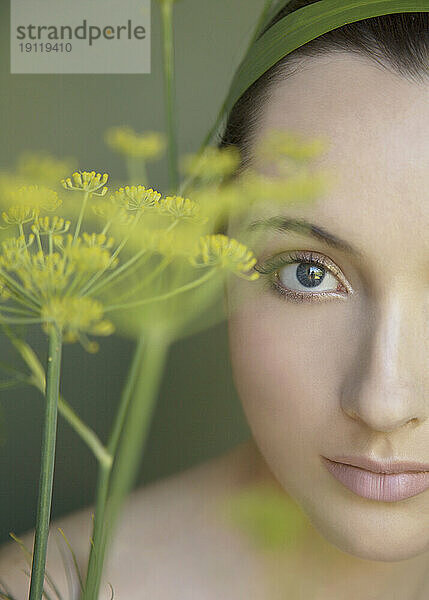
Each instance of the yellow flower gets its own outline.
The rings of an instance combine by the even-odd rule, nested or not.
[[[7,211],[2,212],[2,217],[7,225],[22,225],[26,223],[30,222],[35,219],[36,214],[35,209],[31,207],[23,205],[16,205],[10,207]]]
[[[190,237],[188,231],[167,231],[164,229],[145,229],[140,232],[138,232],[141,248],[147,249],[148,252],[157,253],[166,256],[174,257],[185,256],[189,256],[192,251],[192,244],[190,244]]]
[[[21,176],[28,180],[42,182],[48,185],[54,185],[63,177],[74,168],[74,159],[69,159],[60,160],[44,152],[25,152],[18,158],[17,169],[17,173]]]
[[[59,234],[66,233],[69,228],[71,223],[70,221],[58,216],[54,216],[52,217],[47,217],[37,218],[34,223],[31,227],[32,232],[39,235]]]
[[[266,160],[282,160],[289,158],[298,162],[306,162],[319,156],[326,150],[326,146],[329,142],[327,137],[309,138],[296,131],[285,131],[273,130],[264,135],[263,139],[254,147],[255,155]]]
[[[61,205],[61,200],[56,191],[42,185],[26,185],[17,187],[16,185],[10,184],[3,182],[4,186],[2,190],[3,194],[2,200],[2,204],[8,207],[3,214],[3,217],[8,224],[17,224],[31,221],[30,214],[33,214],[33,218],[43,210],[50,211],[54,210]],[[27,220],[21,221],[25,212],[27,214],[23,217]]]
[[[252,251],[248,247],[234,239],[221,234],[201,236],[199,241],[196,246],[194,255],[189,257],[191,264],[196,267],[205,266],[215,266],[229,270],[238,276],[245,279],[252,281],[259,278],[259,274],[255,272],[251,274],[246,273],[256,264],[257,260]]]
[[[201,206],[202,213],[208,217],[210,221],[214,223],[220,218],[222,219],[243,213],[247,213],[250,207],[250,198],[248,193],[243,188],[238,181],[231,183],[226,183],[219,185],[202,186],[192,190],[191,194],[193,199]]]
[[[313,201],[326,191],[327,186],[332,184],[332,178],[327,172],[311,173],[304,169],[300,169],[295,172],[284,177],[270,177],[260,173],[254,172],[247,172],[240,179],[240,184],[243,196],[247,199],[249,207],[254,202],[268,201],[269,203],[276,202],[283,205],[286,202],[294,204]]]
[[[154,159],[158,158],[164,153],[166,146],[165,138],[162,134],[155,132],[147,132],[140,134],[136,133],[130,127],[112,127],[106,131],[105,140],[108,145],[113,149],[127,156],[145,159]]]
[[[258,546],[263,549],[280,551],[285,549],[289,546],[296,545],[308,526],[308,521],[300,508],[294,501],[287,497],[276,487],[266,483],[257,483],[240,489],[222,499],[219,507],[226,519],[245,534]]]
[[[151,188],[147,188],[141,185],[126,186],[120,188],[115,193],[115,198],[118,204],[130,212],[142,212],[147,209],[157,207],[161,194],[155,191]]]
[[[113,246],[114,242],[114,237],[108,237],[104,234],[100,234],[94,233],[89,234],[83,231],[82,236],[83,242],[89,247],[97,247],[105,249],[109,249]]]
[[[74,239],[72,235],[68,235],[64,244],[61,238],[55,241],[62,253],[74,270],[83,273],[95,273],[117,265],[117,261],[111,261],[111,254],[109,250],[114,243],[114,239],[103,234],[98,234],[94,233],[90,234],[84,232],[81,237]]]
[[[214,147],[207,147],[201,155],[197,154],[193,154],[185,156],[182,161],[182,170],[187,174],[194,177],[198,177],[206,179],[217,178],[223,177],[231,174],[238,168],[240,161],[240,154],[237,147],[233,146],[219,149]]]
[[[103,187],[109,177],[107,173],[101,174],[94,171],[89,172],[85,171],[78,171],[72,174],[73,182],[70,177],[60,181],[65,189],[82,191],[82,190],[98,196],[104,196],[107,191],[107,187]],[[101,188],[102,188],[100,193],[94,193]]]
[[[103,200],[92,206],[92,210],[95,215],[104,219],[109,223],[114,222],[118,224],[130,225],[134,215],[129,214],[124,206],[118,204],[116,197],[114,195],[110,195],[109,201]]]
[[[194,221],[202,219],[206,221],[206,217],[201,217],[199,204],[188,198],[184,198],[180,196],[169,196],[160,199],[158,203],[158,210],[160,214],[168,214],[178,219],[188,219]]]
[[[23,283],[25,288],[32,291],[38,298],[48,298],[55,294],[61,293],[67,288],[72,276],[76,270],[75,265],[71,264],[64,255],[57,252],[45,255],[43,252],[39,251],[37,253],[30,256],[28,261],[29,269],[25,265],[15,271]]]
[[[4,240],[1,244],[2,252],[0,256],[0,267],[1,267],[9,271],[15,270],[28,260],[28,249],[34,241],[34,235],[30,234],[28,237],[28,241],[26,241],[25,236],[21,236]]]
[[[80,341],[88,351],[93,352],[97,350],[98,346],[96,343],[87,341],[86,334],[106,336],[112,334],[114,330],[113,324],[109,321],[103,319],[103,307],[100,302],[87,297],[70,296],[68,297],[53,297],[42,307],[41,316],[45,320],[44,327],[45,332],[49,333],[51,322],[55,323],[63,333],[65,342],[71,342]]]
[[[111,256],[109,252],[99,247],[88,247],[76,245],[70,249],[69,256],[77,271],[89,273],[95,273],[109,267],[111,263]]]

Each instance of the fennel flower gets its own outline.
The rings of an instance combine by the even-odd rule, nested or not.
[[[189,257],[191,264],[198,267],[214,266],[228,270],[240,277],[247,280],[252,281],[259,278],[259,274],[256,272],[250,274],[246,273],[256,264],[257,260],[252,251],[245,245],[239,242],[235,238],[230,238],[222,234],[210,235],[202,236],[196,246],[194,255]]]
[[[165,137],[159,133],[155,132],[146,132],[142,134],[138,134],[129,127],[112,127],[107,130],[105,136],[105,140],[108,146],[120,153],[129,157],[146,159],[157,159],[164,153],[166,146]]]

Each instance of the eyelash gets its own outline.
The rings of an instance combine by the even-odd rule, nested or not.
[[[333,261],[324,255],[313,251],[291,251],[293,252],[284,253],[268,258],[260,264],[258,262],[253,268],[263,275],[267,276],[265,279],[266,288],[282,298],[294,302],[319,302],[334,297],[344,298],[353,292],[352,288],[340,269]],[[299,264],[303,263],[315,265],[327,270],[339,280],[338,286],[341,286],[342,290],[318,292],[305,292],[289,289],[280,283],[278,275],[278,271],[284,266],[295,263]]]

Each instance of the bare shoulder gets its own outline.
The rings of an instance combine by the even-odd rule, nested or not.
[[[109,583],[114,587],[115,597],[130,600],[153,596],[160,600],[202,598],[209,600],[221,597],[255,599],[264,597],[259,589],[261,579],[258,573],[260,561],[248,541],[223,518],[222,505],[227,496],[240,488],[255,477],[258,466],[257,461],[253,461],[252,446],[246,442],[217,457],[179,473],[134,490],[127,499],[118,524],[113,544],[107,559],[100,600],[107,600],[111,594]],[[58,544],[66,548],[58,531],[58,526],[63,530],[75,553],[84,576],[89,553],[89,539],[91,534],[93,505],[66,516],[51,523],[47,562],[47,571],[67,597],[68,582]],[[27,597],[29,577],[21,571],[26,565],[18,545],[13,541],[0,547],[0,581],[4,581],[18,600]],[[20,536],[29,548],[33,546],[34,530]]]

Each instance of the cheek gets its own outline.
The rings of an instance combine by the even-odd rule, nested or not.
[[[275,299],[266,301],[264,306],[260,303],[243,307],[231,316],[228,323],[231,361],[235,385],[254,437],[274,470],[287,471],[289,463],[309,467],[309,460],[319,460],[318,455],[327,444],[344,417],[340,407],[339,398],[342,383],[348,375],[355,356],[357,340],[352,334],[351,325],[354,315],[347,303],[331,301],[319,304],[298,305]]]

